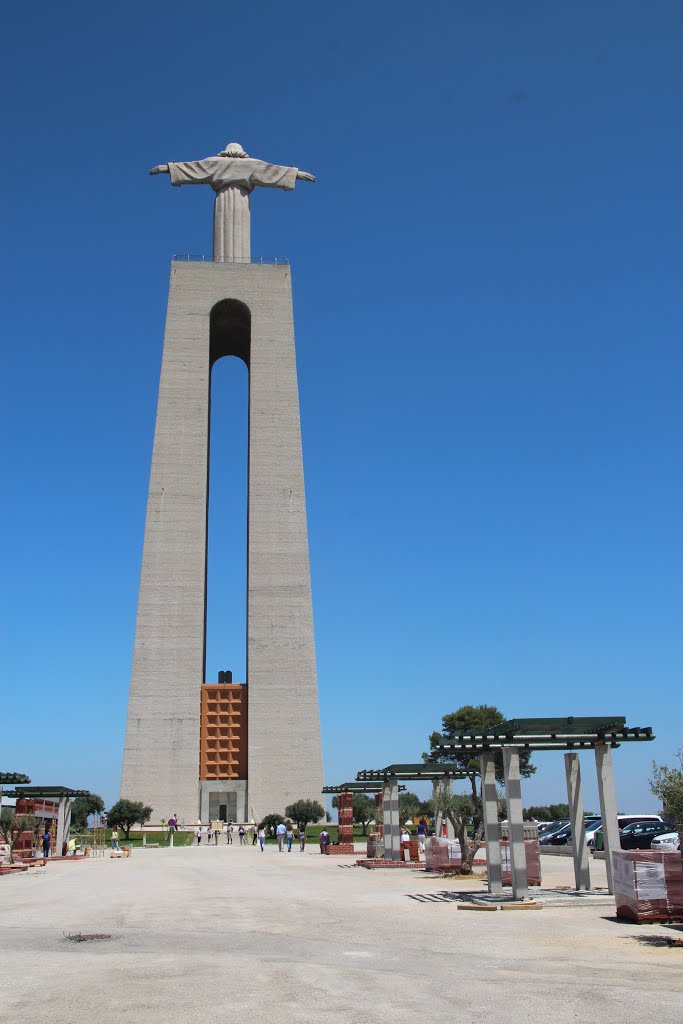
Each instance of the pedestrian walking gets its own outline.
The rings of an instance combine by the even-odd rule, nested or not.
[[[252,846],[255,846],[257,843],[257,828],[256,824],[253,824],[252,829],[253,834],[252,841]]]
[[[46,828],[42,836],[43,857],[47,859],[50,855],[51,834],[48,828]]]
[[[113,828],[111,835],[111,847],[113,851],[119,851],[119,833],[117,828]]]
[[[320,839],[320,850],[321,854],[326,854],[328,848],[330,844],[330,837],[328,832],[324,828],[320,834],[319,841]]]
[[[213,836],[213,831],[210,825],[207,829],[207,845],[211,845],[211,840]]]
[[[226,830],[227,840],[228,845],[232,845],[233,830],[233,826],[231,822],[229,822]]]
[[[305,848],[306,836],[305,826],[299,828],[298,836],[299,842],[300,851],[304,852]]]
[[[276,831],[276,835],[278,844],[278,848],[279,852],[283,852],[283,846],[286,833],[286,827],[282,821],[277,826]]]
[[[293,838],[293,828],[291,824],[287,824],[286,833],[287,851],[291,853]]]
[[[198,847],[201,843],[202,837],[202,829],[200,825],[195,831],[195,835],[197,839],[197,843]]]
[[[245,839],[246,831],[243,825],[240,825],[238,832],[241,847],[245,845]]]
[[[417,827],[417,836],[420,853],[425,853],[425,844],[427,836],[427,828],[425,819],[421,818]]]
[[[216,828],[214,831],[214,845],[218,846],[218,840],[220,829],[221,828]]]
[[[265,838],[265,830],[262,825],[258,830],[258,840],[260,847],[261,852],[265,851],[264,850]]]

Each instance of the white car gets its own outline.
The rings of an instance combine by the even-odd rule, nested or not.
[[[675,832],[668,832],[653,838],[650,849],[660,852],[674,852],[680,850],[680,840],[679,833]]]

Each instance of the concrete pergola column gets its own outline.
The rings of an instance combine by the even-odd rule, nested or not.
[[[617,817],[617,809],[613,770],[611,745],[600,743],[595,748],[597,778],[604,843],[608,889],[611,895],[614,891],[613,884],[612,853],[621,849]]]
[[[495,760],[493,752],[489,751],[481,754],[480,761],[481,793],[485,834],[488,885],[489,893],[502,893],[502,876],[500,842],[500,826],[498,820],[498,804],[495,771]]]
[[[435,833],[438,838],[441,838],[442,834],[443,817],[440,811],[435,811],[434,820],[434,825]],[[438,779],[432,779],[433,793],[433,798],[435,801],[438,794],[440,783]]]
[[[509,845],[512,877],[512,894],[515,899],[528,899],[528,886],[524,837],[519,749],[515,747],[502,747],[504,767],[506,800],[507,804]]]
[[[62,796],[59,800],[58,811],[56,841],[56,855],[61,857],[63,854],[64,843],[68,844],[70,833],[71,807],[71,798]]]
[[[571,752],[564,755],[569,811],[571,827],[575,882],[576,890],[591,888],[589,860],[586,842],[584,810],[579,757],[578,753]]]
[[[400,840],[399,807],[399,784],[396,777],[392,776],[384,780],[383,791],[384,844],[386,860],[401,861]]]
[[[445,815],[446,835],[447,840],[455,840],[455,834],[454,827],[449,817]],[[451,779],[445,775],[440,784],[441,792],[447,795],[451,795],[452,789]]]

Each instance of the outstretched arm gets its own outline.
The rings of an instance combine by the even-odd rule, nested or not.
[[[162,173],[169,173],[169,164],[163,164],[162,165],[158,165],[151,169],[149,172],[150,175],[154,175]]]
[[[306,171],[298,170],[296,176],[297,179],[302,180],[314,182],[316,181],[316,177],[312,174]]]

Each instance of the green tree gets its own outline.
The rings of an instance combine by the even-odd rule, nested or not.
[[[442,719],[442,731],[432,733],[429,738],[430,751],[423,753],[423,760],[453,764],[457,770],[466,774],[471,786],[475,822],[481,817],[481,802],[479,792],[479,775],[480,763],[478,757],[473,757],[470,752],[440,752],[438,748],[443,743],[447,743],[459,732],[481,732],[490,730],[503,723],[506,719],[502,712],[494,706],[484,705],[466,705],[451,713],[444,715]],[[534,774],[536,769],[530,762],[530,751],[520,750],[520,771],[522,776],[527,778]],[[501,783],[504,778],[502,751],[495,751],[496,779]]]
[[[76,831],[81,831],[87,828],[88,819],[91,814],[104,811],[105,807],[103,799],[98,794],[89,794],[86,796],[77,797],[73,800],[71,808],[71,827]]]
[[[422,802],[419,797],[414,793],[409,791],[399,794],[399,823],[403,824],[410,819],[414,819],[422,813],[421,810]]]
[[[4,843],[8,845],[10,849],[10,863],[14,863],[14,850],[16,843],[23,833],[28,831],[33,832],[36,822],[35,816],[26,814],[17,815],[13,809],[9,807],[5,807],[0,810],[0,835]]]
[[[434,797],[434,808],[436,813],[448,818],[453,827],[456,838],[459,842],[461,853],[461,864],[460,873],[464,875],[471,875],[473,862],[483,834],[483,823],[473,833],[471,846],[467,840],[467,827],[475,812],[476,806],[472,798],[468,795],[454,794],[439,788]]]
[[[363,837],[367,834],[367,827],[374,818],[376,809],[374,800],[365,794],[361,793],[357,793],[353,795],[352,810],[354,823],[361,825]]]
[[[270,834],[275,835],[275,832],[277,825],[284,821],[284,815],[271,813],[266,815],[259,825],[259,828],[264,828],[267,837]]]
[[[651,792],[661,800],[665,817],[673,822],[679,829],[683,829],[683,748],[679,748],[676,754],[680,767],[670,767],[666,765],[658,765],[653,760],[652,767],[652,776],[649,784]]]
[[[550,821],[569,817],[569,805],[566,803],[559,803],[554,805],[534,805],[523,809],[523,816],[525,820]]]
[[[112,828],[119,827],[123,829],[127,841],[129,837],[130,828],[135,824],[144,825],[149,819],[152,813],[152,807],[145,805],[141,802],[124,799],[119,799],[110,809],[107,814],[108,823]]]
[[[295,822],[300,828],[305,829],[308,822],[317,822],[323,818],[325,813],[324,809],[318,801],[301,799],[289,805],[285,809],[285,816]]]

